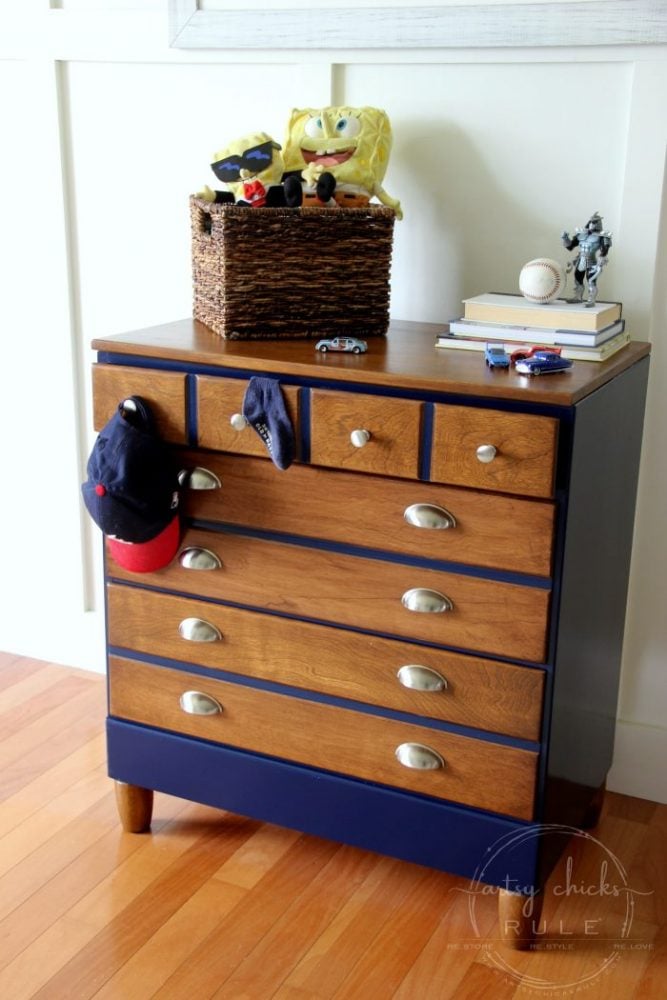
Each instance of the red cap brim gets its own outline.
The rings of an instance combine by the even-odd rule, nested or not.
[[[180,517],[176,515],[163,531],[149,541],[141,543],[131,543],[108,537],[107,542],[109,554],[118,565],[132,572],[152,572],[165,567],[175,557],[180,541]]]

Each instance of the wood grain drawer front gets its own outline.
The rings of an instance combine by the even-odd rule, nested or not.
[[[190,517],[315,538],[427,558],[546,576],[551,571],[554,528],[554,505],[550,502],[497,495],[458,488],[294,465],[286,473],[278,473],[272,465],[256,459],[188,452],[183,458],[185,467],[205,466],[220,479],[221,489],[185,492],[185,510]],[[413,520],[435,518],[435,523],[449,527],[419,527],[405,519],[409,509]]]
[[[120,402],[131,395],[139,395],[148,403],[155,418],[158,432],[167,441],[180,444],[187,443],[186,414],[185,374],[158,371],[115,365],[94,364],[92,368],[93,402],[93,417],[95,430],[100,431],[116,411]]]
[[[269,457],[266,446],[255,430],[249,425],[237,431],[230,421],[234,414],[242,414],[243,400],[248,383],[248,380],[219,377],[197,376],[198,442],[201,447],[240,454]],[[281,386],[286,408],[294,430],[296,442],[298,440],[298,388],[289,386]]]
[[[431,479],[440,482],[537,497],[552,497],[554,490],[558,422],[555,418],[512,413],[497,410],[449,405],[435,405]]]
[[[182,548],[210,549],[220,559],[221,567],[208,571],[185,569],[178,558],[162,571],[142,574],[140,579],[147,584],[198,596],[206,596],[296,616],[372,630],[397,636],[537,662],[544,661],[549,593],[543,589],[418,568],[379,560],[362,558],[226,533],[191,530],[185,536]],[[427,613],[409,610],[401,603],[405,594],[417,587],[441,594],[453,604],[452,610]],[[108,568],[111,576],[136,582],[137,576],[117,566],[109,556]]]
[[[316,465],[409,478],[417,478],[422,403],[415,401],[352,393],[343,393],[315,390],[311,394],[311,462]],[[366,431],[370,435],[366,443],[359,448],[351,442],[355,431]]]
[[[108,624],[110,645],[138,652],[264,679],[304,689],[531,740],[539,741],[544,678],[543,671],[456,654],[421,646],[204,602],[112,584],[108,588]],[[212,641],[192,642],[183,637],[183,622],[194,619],[210,624],[220,637]]]
[[[537,754],[524,750],[300,699],[121,658],[110,657],[110,714],[116,717],[396,787],[526,819],[532,820]],[[432,770],[418,770],[403,766],[396,758],[396,749],[405,742],[425,745],[441,758],[444,765]],[[180,699],[187,691],[203,694],[199,701],[212,709],[218,704],[221,710],[213,714],[190,714],[181,707]]]

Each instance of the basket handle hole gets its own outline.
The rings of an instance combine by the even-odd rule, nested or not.
[[[210,235],[212,231],[212,215],[200,209],[198,211],[198,227],[201,234]]]

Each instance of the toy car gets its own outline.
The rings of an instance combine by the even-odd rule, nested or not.
[[[510,368],[510,359],[504,347],[493,344],[486,344],[485,351],[485,361],[487,366],[491,368],[499,367],[502,368]]]
[[[572,361],[564,358],[554,352],[543,350],[536,352],[531,356],[517,362],[515,366],[517,372],[528,375],[538,375],[548,373],[554,373],[567,370],[572,367]]]
[[[315,346],[317,350],[324,353],[328,351],[333,351],[352,352],[358,354],[367,351],[367,345],[365,341],[351,337],[340,336],[330,339],[322,339],[317,342]]]
[[[547,351],[554,354],[561,355],[562,349],[561,347],[552,346],[548,348],[544,346],[517,347],[511,354],[510,357],[511,364],[515,365],[517,361],[533,356],[538,352],[543,351],[541,352]]]

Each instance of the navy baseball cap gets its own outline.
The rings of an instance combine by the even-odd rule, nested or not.
[[[107,537],[110,554],[119,565],[134,572],[151,572],[168,564],[176,553],[180,540],[178,466],[173,452],[157,434],[153,416],[148,405],[141,397],[133,396],[121,402],[113,416],[99,434],[87,463],[87,480],[82,486],[83,498],[88,512]]]

